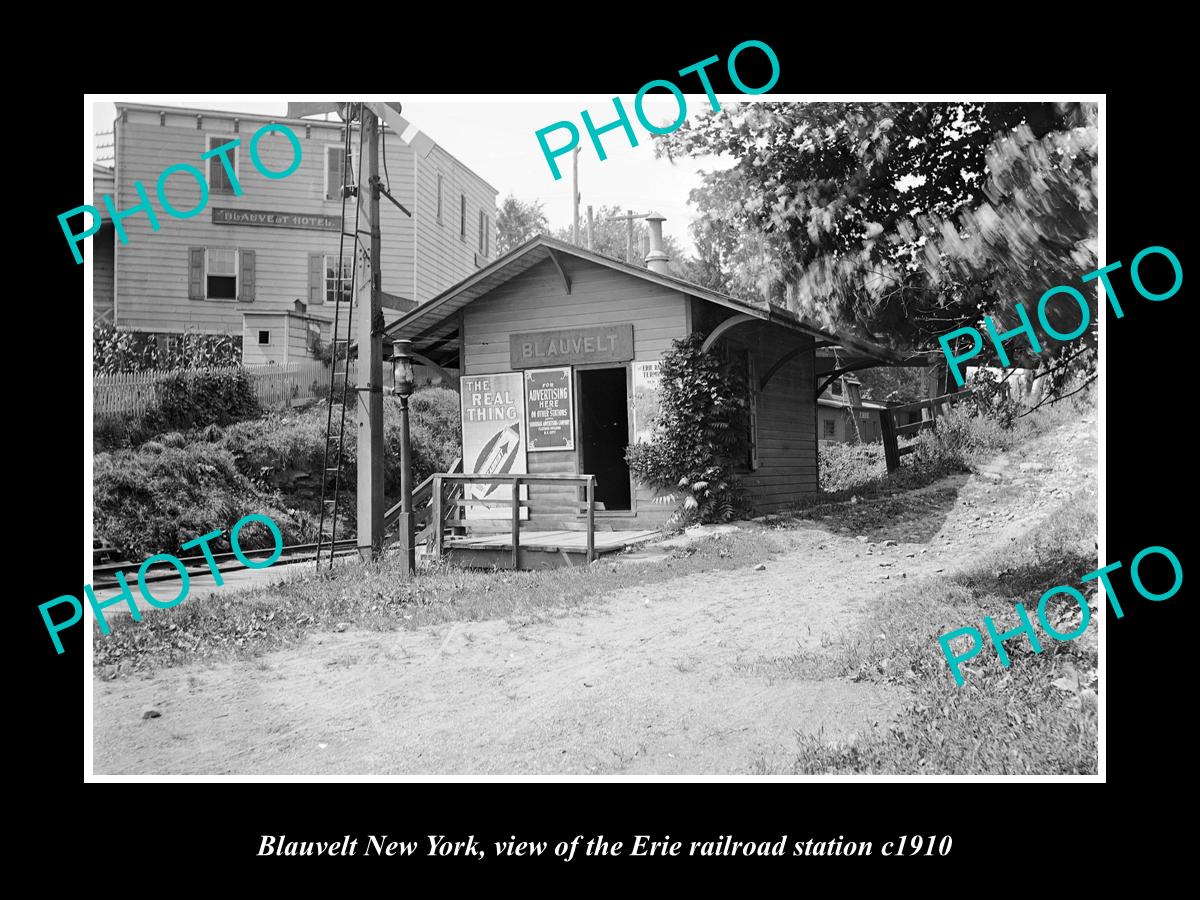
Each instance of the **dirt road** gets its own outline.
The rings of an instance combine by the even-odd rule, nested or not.
[[[791,655],[799,648],[834,648],[862,618],[864,601],[900,578],[917,579],[961,564],[1035,526],[1082,475],[1072,443],[1095,439],[1093,421],[1085,419],[1022,451],[1019,460],[1001,457],[976,476],[956,476],[905,496],[903,511],[857,533],[820,522],[769,532],[788,548],[764,566],[697,575],[607,594],[598,605],[523,627],[500,621],[455,623],[410,631],[321,633],[300,645],[247,662],[181,667],[112,682],[94,680],[95,770],[98,774],[187,773],[288,774],[542,774],[546,773],[729,774],[786,769],[799,731],[842,741],[886,725],[906,700],[903,690],[841,679],[814,681],[753,674],[756,664]],[[143,719],[151,708],[162,716]]]

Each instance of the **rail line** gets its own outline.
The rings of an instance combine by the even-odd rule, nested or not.
[[[130,562],[93,564],[93,588],[119,587],[116,577],[117,572],[135,573],[140,565]],[[316,559],[317,542],[283,547],[280,558],[273,565],[284,563],[310,562]],[[178,570],[170,561],[154,562],[147,570],[144,580],[148,583],[179,578]],[[217,571],[223,574],[253,567],[243,564],[231,550],[212,554]],[[198,575],[210,574],[211,570],[204,555],[177,557],[184,565],[189,578]],[[333,547],[333,556],[344,556],[357,551],[357,538],[347,538],[336,542]],[[252,559],[272,555],[274,548],[242,549],[242,556]],[[324,551],[328,543],[321,543]]]

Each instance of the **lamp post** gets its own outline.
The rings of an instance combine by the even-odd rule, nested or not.
[[[399,518],[401,548],[405,558],[406,572],[411,575],[415,574],[414,517],[412,507],[412,460],[410,439],[408,402],[414,388],[413,360],[409,353],[411,346],[411,340],[395,340],[393,344],[393,358],[394,390],[400,401],[401,413],[401,512]]]

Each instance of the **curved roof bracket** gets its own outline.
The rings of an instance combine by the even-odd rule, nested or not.
[[[706,338],[702,346],[702,352],[707,352],[726,332],[739,325],[747,322],[758,321],[758,317],[746,314],[737,314],[720,322]]]

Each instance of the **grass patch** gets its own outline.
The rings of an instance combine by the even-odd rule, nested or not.
[[[105,681],[125,674],[196,662],[251,657],[299,642],[309,633],[341,626],[384,631],[457,621],[500,619],[526,625],[592,603],[621,588],[652,584],[694,573],[744,567],[766,560],[783,548],[761,533],[732,533],[709,537],[675,551],[670,559],[654,564],[618,564],[602,558],[589,566],[526,572],[465,570],[444,565],[429,566],[415,580],[405,580],[398,554],[373,565],[352,564],[336,567],[333,573],[299,575],[278,584],[250,589],[225,598],[217,595],[175,608],[146,612],[140,624],[125,616],[113,620],[108,637],[94,631],[94,669]]]
[[[808,679],[838,677],[901,685],[915,692],[914,702],[887,733],[848,745],[827,745],[812,737],[803,737],[794,769],[798,773],[957,774],[1094,774],[1097,770],[1096,672],[1097,652],[1095,623],[1079,640],[1058,643],[1038,629],[1042,652],[1034,654],[1027,639],[1006,642],[1011,667],[1003,669],[990,645],[963,669],[966,685],[956,688],[936,638],[964,625],[983,629],[982,616],[989,615],[1005,630],[1018,624],[1013,603],[1020,599],[1036,623],[1036,604],[1042,592],[1056,585],[1079,585],[1079,577],[1097,567],[1095,493],[1085,489],[1031,533],[962,570],[914,582],[873,601],[866,623],[851,641],[833,654],[805,653],[773,664],[781,674]],[[1057,630],[1068,633],[1078,625],[1080,612],[1073,603],[1052,604],[1050,617]]]

